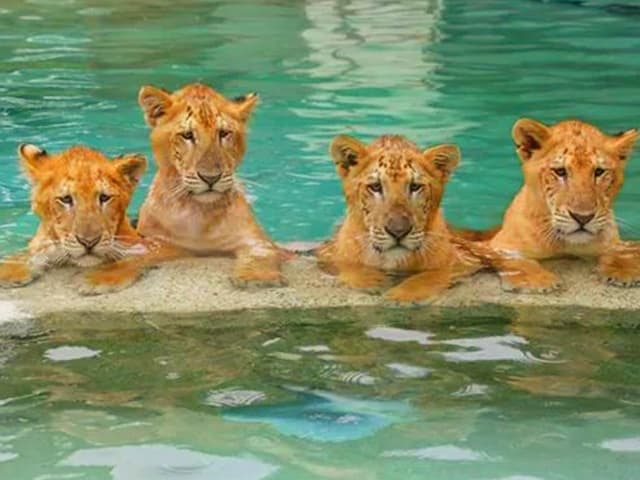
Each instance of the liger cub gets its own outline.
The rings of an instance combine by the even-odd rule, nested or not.
[[[23,144],[17,149],[22,167],[32,186],[31,201],[32,209],[39,218],[40,222],[36,233],[29,243],[27,250],[4,259],[0,265],[0,287],[20,287],[33,282],[49,268],[67,265],[90,267],[112,262],[123,258],[145,254],[148,246],[129,223],[126,212],[133,192],[146,167],[146,159],[139,155],[127,155],[110,160],[101,153],[85,146],[76,146],[57,154],[49,154],[39,147]],[[95,277],[92,272],[85,276],[80,288],[82,293],[93,293],[119,290],[129,285],[137,277],[108,275]]]
[[[451,233],[444,219],[440,206],[445,186],[460,159],[459,149],[453,145],[440,145],[423,151],[402,136],[383,136],[368,145],[348,136],[338,136],[331,142],[330,153],[342,182],[347,206],[346,218],[332,239],[318,249],[317,254],[320,263],[328,270],[338,275],[339,280],[350,287],[364,289],[378,289],[386,285],[391,276],[405,277],[400,283],[386,291],[386,299],[399,302],[416,302],[435,298],[459,279],[483,268],[483,259],[472,252],[471,243]]]
[[[597,258],[601,276],[610,284],[627,287],[640,285],[640,244],[621,240],[619,234],[613,209],[613,203],[624,181],[624,170],[639,134],[635,128],[613,136],[605,134],[594,126],[577,120],[565,121],[549,126],[534,120],[523,118],[515,123],[512,134],[522,165],[524,184],[505,213],[502,227],[488,243],[499,255],[494,263],[500,273],[504,290],[536,293],[551,291],[561,286],[560,277],[540,265],[539,260],[568,256]]]
[[[283,253],[268,237],[256,220],[246,196],[235,175],[245,153],[248,121],[259,97],[252,93],[236,99],[228,99],[210,87],[200,84],[191,84],[173,93],[149,85],[139,91],[139,102],[151,131],[151,143],[157,165],[157,172],[140,212],[138,230],[141,235],[160,242],[166,246],[166,256],[173,258],[185,255],[234,255],[236,260],[232,281],[238,287],[259,286],[284,286],[287,282],[280,269]]]

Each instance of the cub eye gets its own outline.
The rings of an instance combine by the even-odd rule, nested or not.
[[[232,134],[232,131],[230,130],[226,130],[222,129],[218,131],[219,138],[221,141],[230,138]]]
[[[107,203],[112,197],[113,196],[103,193],[99,195],[99,201],[101,205],[103,205]]]
[[[73,204],[73,199],[71,195],[66,195],[64,196],[58,197],[57,200],[61,203],[68,206],[72,206]]]
[[[561,178],[565,178],[567,175],[567,170],[564,168],[554,168],[553,171],[555,175]]]
[[[382,184],[379,182],[376,182],[369,184],[367,187],[368,190],[373,193],[382,193],[383,189]]]
[[[193,142],[195,141],[195,137],[193,131],[189,130],[183,132],[181,132],[180,135],[182,138],[188,141]]]
[[[409,191],[412,193],[415,193],[421,191],[424,187],[424,185],[422,184],[412,182],[409,187]]]
[[[599,167],[595,169],[594,174],[594,175],[596,178],[601,176],[605,173],[605,169]]]

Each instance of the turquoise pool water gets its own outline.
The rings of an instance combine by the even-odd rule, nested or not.
[[[424,146],[446,141],[460,144],[464,162],[449,186],[445,201],[447,215],[454,223],[484,228],[497,222],[520,182],[520,169],[510,139],[511,124],[524,114],[550,123],[568,117],[581,117],[612,133],[640,124],[640,62],[639,9],[637,3],[620,1],[407,0],[400,2],[365,0],[252,1],[162,0],[3,0],[0,9],[0,251],[23,245],[37,222],[29,212],[27,182],[19,176],[14,153],[18,142],[33,141],[53,151],[81,141],[115,154],[131,150],[150,154],[146,128],[136,102],[137,90],[145,82],[173,89],[195,80],[207,82],[230,96],[258,90],[263,99],[252,124],[249,150],[242,172],[258,213],[269,232],[278,240],[326,238],[344,211],[340,188],[326,151],[332,136],[345,132],[366,139],[388,132],[404,134]],[[640,237],[640,160],[630,161],[628,180],[616,207],[626,236]],[[140,204],[154,169],[149,170],[131,210]]]
[[[326,311],[253,312],[178,319],[153,316],[45,319],[38,329],[0,343],[0,478],[15,480],[425,480],[635,480],[640,472],[640,338],[636,330],[605,328],[545,328],[535,325],[536,317],[553,315],[539,310],[482,314],[460,310],[451,311],[346,309]],[[559,318],[585,318],[586,313],[574,310],[552,313]]]

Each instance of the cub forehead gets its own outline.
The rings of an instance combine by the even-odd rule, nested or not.
[[[380,178],[387,178],[393,181],[397,181],[411,179],[425,174],[418,161],[414,152],[398,151],[390,152],[378,152],[377,158],[373,160],[370,175]]]
[[[195,84],[187,86],[174,95],[182,102],[177,102],[184,114],[184,121],[195,121],[206,127],[221,127],[221,123],[235,123],[229,110],[229,100],[208,86],[200,84]]]
[[[117,177],[114,167],[105,159],[96,163],[83,160],[68,162],[63,170],[56,170],[50,175],[51,183],[57,190],[82,194],[90,194],[97,191],[110,191],[117,190],[120,184]]]
[[[597,145],[589,144],[573,145],[558,145],[550,157],[550,166],[565,166],[569,165],[576,168],[584,168],[601,165],[602,166],[610,164],[607,151],[603,148],[599,148]]]
[[[228,114],[222,109],[210,102],[189,102],[183,108],[183,113],[180,122],[183,125],[189,127],[194,125],[198,125],[203,128],[213,130],[234,127],[238,127],[238,122],[234,120],[232,116]]]

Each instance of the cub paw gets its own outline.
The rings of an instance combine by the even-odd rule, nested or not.
[[[405,305],[410,304],[418,304],[422,305],[430,303],[436,298],[436,294],[431,294],[427,292],[416,292],[415,290],[409,289],[399,285],[388,290],[383,297],[386,301],[396,304],[401,304]]]
[[[558,276],[551,272],[545,271],[541,271],[534,274],[525,274],[521,272],[504,272],[500,274],[501,278],[501,286],[504,291],[514,293],[537,294],[544,294],[558,291],[562,289],[563,285],[561,280]]]
[[[387,288],[390,280],[384,272],[372,270],[370,271],[363,271],[356,274],[352,272],[341,272],[338,276],[338,283],[353,289],[361,290],[368,293],[376,294],[380,293]]]
[[[76,276],[75,287],[79,294],[85,296],[95,296],[118,292],[123,290],[129,287],[139,279],[140,275],[134,275],[123,277],[115,277],[108,271],[97,271]]]
[[[23,287],[35,281],[38,277],[26,265],[14,264],[2,264],[0,267],[0,288],[9,289]]]
[[[599,272],[601,279],[610,285],[625,288],[640,287],[640,245],[631,242],[620,247],[611,253],[600,258]]]
[[[606,284],[617,287],[624,288],[631,288],[640,287],[640,275],[634,275],[627,272],[617,272],[615,273],[601,274],[601,278]]]
[[[258,288],[273,288],[286,287],[288,284],[288,279],[279,271],[275,270],[273,271],[254,271],[237,273],[231,278],[231,282],[234,287],[243,289]]]

